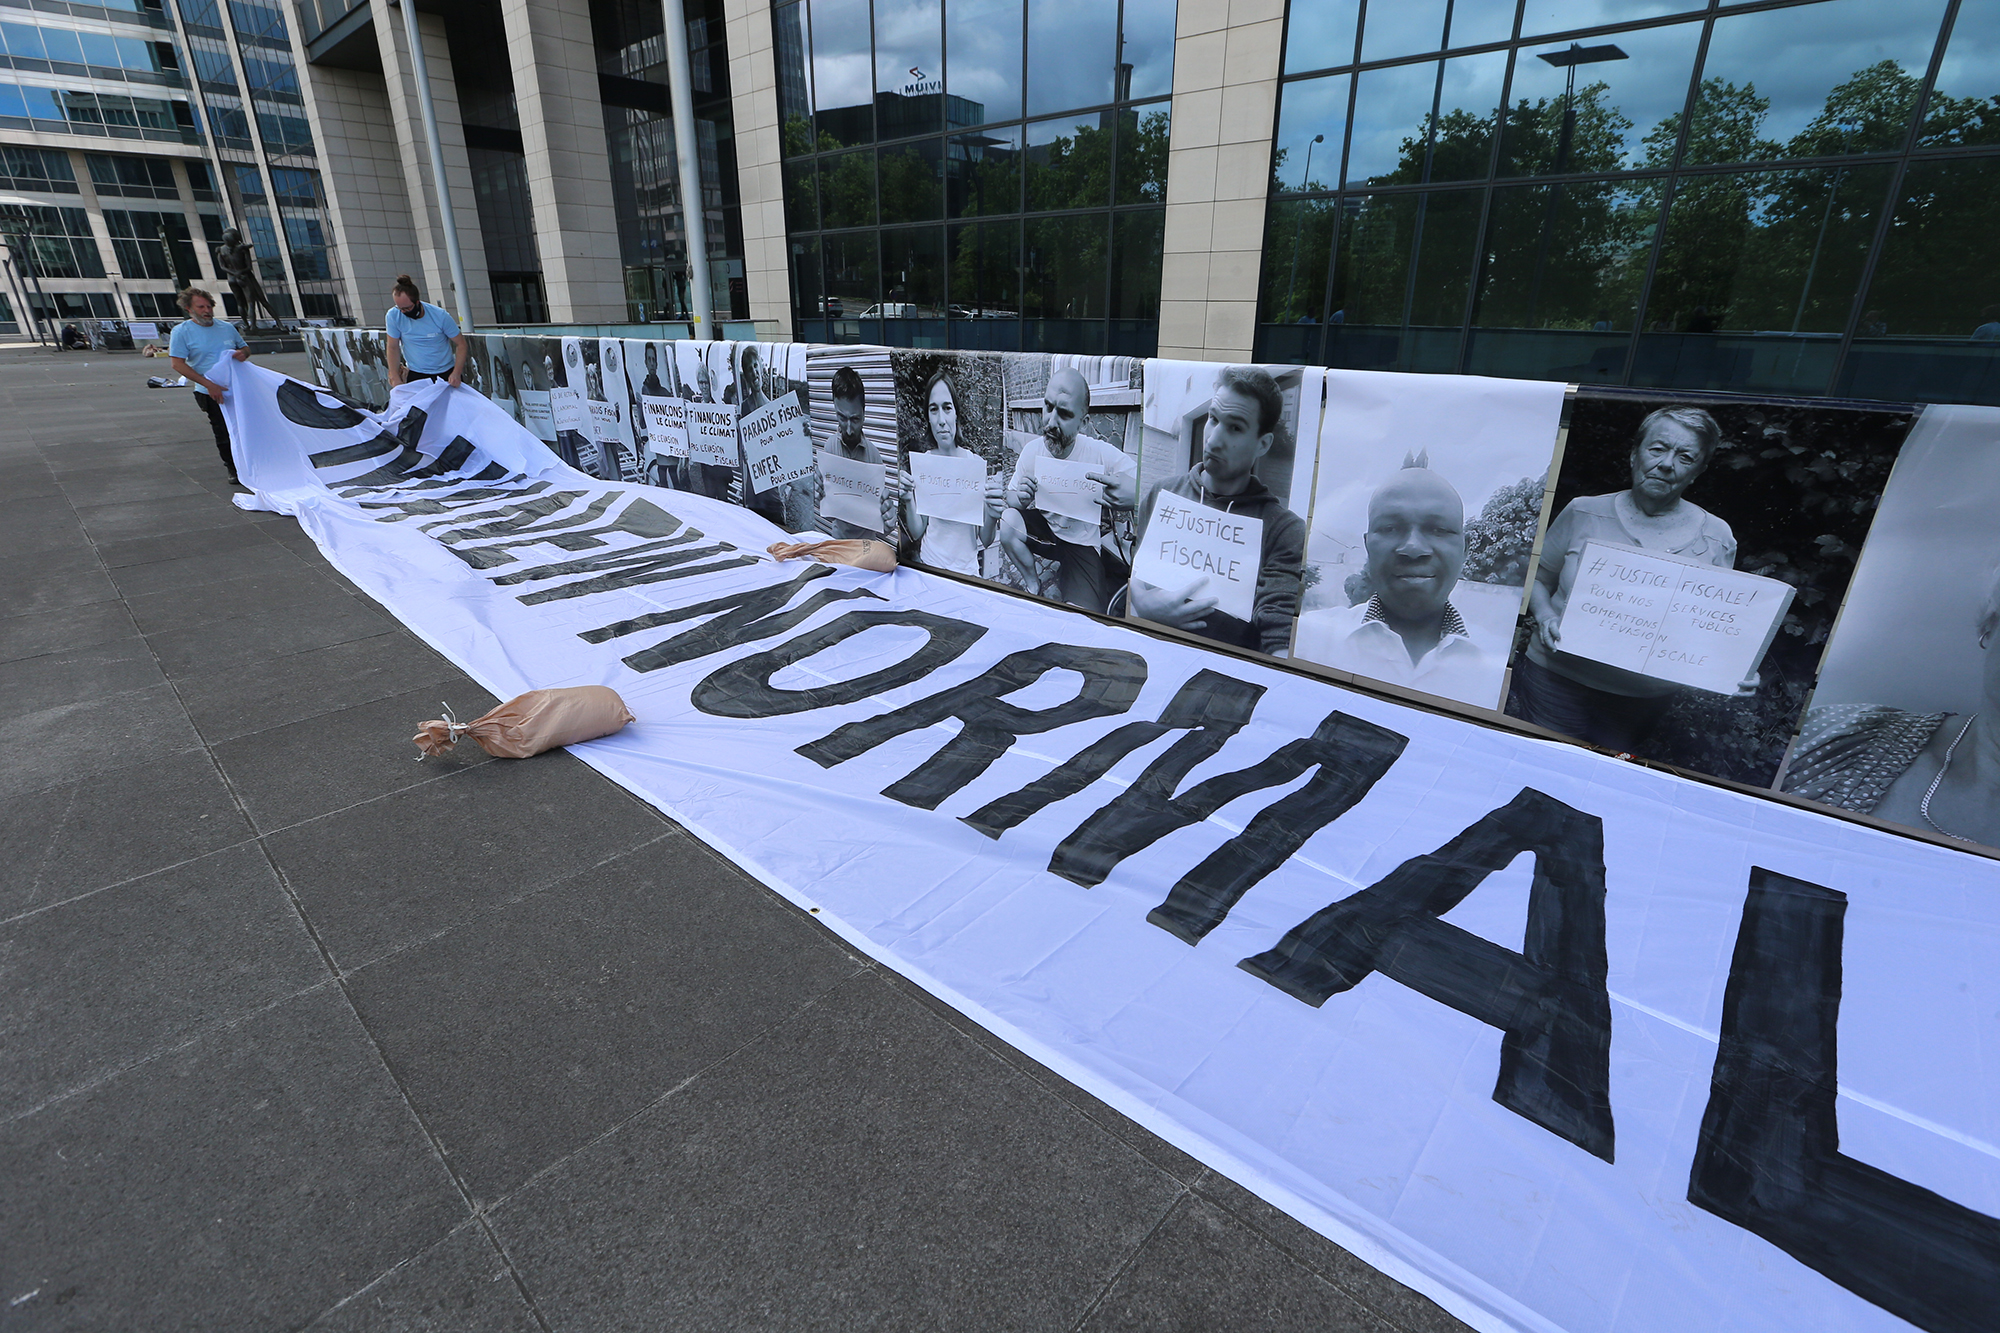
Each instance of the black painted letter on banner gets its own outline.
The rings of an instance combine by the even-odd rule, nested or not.
[[[1354,987],[1375,971],[1503,1032],[1495,1101],[1609,1162],[1614,1158],[1614,1126],[1609,1094],[1610,1006],[1606,987],[1605,878],[1601,821],[1533,789],[1523,789],[1510,803],[1484,817],[1435,852],[1409,859],[1374,885],[1323,909],[1290,931],[1275,947],[1238,965],[1311,1006]],[[1439,919],[1524,850],[1534,853],[1535,866],[1522,953],[1517,953]]]
[[[1123,793],[1092,814],[1055,849],[1049,871],[1088,888],[1103,881],[1122,860],[1176,830],[1200,822],[1243,795],[1292,782],[1310,769],[1318,769],[1304,786],[1271,805],[1179,881],[1167,900],[1147,918],[1192,945],[1222,920],[1243,894],[1292,855],[1309,837],[1360,801],[1400,755],[1408,738],[1390,730],[1336,711],[1323,719],[1311,737],[1290,741],[1255,766],[1203,780],[1182,797],[1172,793],[1189,771],[1219,748],[1234,728],[1212,736],[1207,728],[1181,738]],[[1227,717],[1231,708],[1249,709],[1255,698],[1227,691],[1215,697]]]
[[[1010,654],[976,678],[880,716],[843,726],[826,737],[798,748],[798,753],[827,768],[853,758],[893,738],[955,717],[964,724],[959,732],[919,767],[881,793],[916,808],[932,809],[986,771],[1020,736],[1045,732],[1075,723],[1126,712],[1143,688],[1147,674],[1146,659],[1131,651],[1050,644]],[[1027,687],[1050,670],[1078,671],[1084,679],[1076,695],[1049,709],[1031,710],[1006,702],[1004,697]]]
[[[650,672],[787,632],[826,605],[838,600],[859,599],[886,600],[864,589],[833,588],[817,590],[792,610],[781,609],[809,583],[833,575],[832,566],[812,565],[786,583],[764,585],[684,607],[652,613],[582,633],[579,637],[594,644],[661,626],[709,617],[700,624],[622,659],[634,672]]]
[[[1053,803],[1081,792],[1130,754],[1175,729],[1194,733],[1181,739],[1139,779],[1141,784],[1155,778],[1155,768],[1174,774],[1167,790],[1199,762],[1215,753],[1247,723],[1266,687],[1244,682],[1205,668],[1185,682],[1166,706],[1157,722],[1132,722],[1115,729],[1044,776],[962,818],[965,823],[994,840]]]
[[[792,714],[855,702],[911,682],[956,659],[988,631],[982,625],[918,610],[855,610],[769,649],[718,668],[695,687],[689,698],[697,709],[718,717],[759,718]],[[908,626],[926,631],[929,639],[917,652],[890,666],[855,678],[799,691],[772,687],[771,678],[784,669],[874,627]]]
[[[1754,868],[1725,992],[1718,1053],[1690,1180],[1689,1201],[1759,1236],[1839,1285],[1928,1333],[1989,1333],[2000,1321],[2000,1222],[1838,1151],[1837,1023],[1841,999],[1844,895],[1816,884]]]

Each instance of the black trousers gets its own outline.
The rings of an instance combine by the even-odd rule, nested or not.
[[[237,479],[237,470],[233,456],[230,437],[221,406],[204,391],[196,390],[193,396],[207,417],[212,428],[219,455],[227,473],[232,481]]]

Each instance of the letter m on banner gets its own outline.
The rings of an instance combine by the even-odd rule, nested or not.
[[[1605,935],[1605,883],[1601,821],[1533,789],[1523,789],[1510,803],[1484,817],[1435,852],[1409,859],[1374,885],[1323,909],[1290,931],[1275,947],[1238,965],[1311,1006],[1354,987],[1375,971],[1503,1032],[1495,1101],[1608,1162],[1614,1159],[1614,1125],[1609,1093],[1610,1012]],[[1523,851],[1533,851],[1535,863],[1523,952],[1519,954],[1439,919]]]

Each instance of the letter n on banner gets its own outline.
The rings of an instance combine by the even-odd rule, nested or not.
[[[931,809],[981,775],[1023,735],[1042,733],[1075,723],[1125,713],[1138,696],[1147,679],[1147,662],[1131,651],[1050,643],[1010,654],[976,678],[886,714],[843,726],[826,737],[797,748],[798,753],[826,768],[842,763],[898,736],[956,717],[963,723],[961,730],[928,760],[882,793],[916,808]],[[1053,669],[1079,672],[1083,679],[1075,696],[1049,709],[1029,710],[1006,702],[1004,697],[1028,686]]]
[[[1690,1180],[1688,1200],[1767,1241],[1851,1292],[1930,1333],[1989,1333],[2000,1324],[2000,1221],[1839,1152],[1836,1070],[1846,896],[1836,890],[1754,867],[1727,984],[1718,1053]]]
[[[1524,788],[1512,801],[1477,822],[1435,852],[1411,858],[1374,885],[1323,909],[1287,933],[1274,949],[1242,961],[1239,966],[1311,1006],[1356,986],[1375,971],[1503,1032],[1495,1101],[1607,1161],[1614,1160],[1614,1126],[1609,1090],[1611,1027],[1605,935],[1602,822],[1540,792]],[[1522,953],[1516,953],[1439,919],[1523,851],[1533,851],[1535,866]]]

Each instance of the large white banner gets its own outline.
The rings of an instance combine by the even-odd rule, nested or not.
[[[638,722],[575,751],[840,932],[1033,1056],[1482,1329],[1684,1333],[1689,1329],[1990,1331],[2000,1299],[2000,867],[1987,860],[1449,717],[933,575],[773,563],[762,551],[780,532],[740,506],[582,476],[476,394],[429,383],[401,389],[378,419],[248,363],[222,362],[227,414],[256,503],[297,517],[338,567],[497,695],[589,682],[618,690]]]

